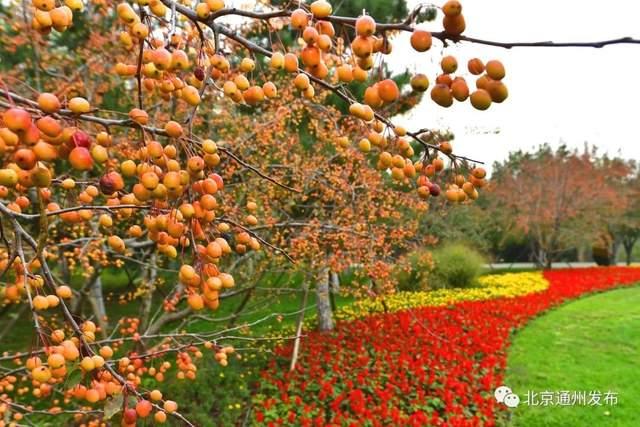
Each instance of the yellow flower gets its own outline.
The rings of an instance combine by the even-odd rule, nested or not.
[[[373,299],[360,300],[340,308],[334,313],[337,320],[351,320],[386,311],[381,301],[383,297],[388,312],[393,312],[420,307],[443,306],[466,301],[479,301],[503,297],[508,298],[513,298],[543,291],[550,285],[541,272],[526,272],[524,273],[514,273],[498,274],[482,276],[479,280],[478,286],[471,288],[457,288],[415,292],[400,292]],[[274,338],[279,337],[295,337],[296,324],[281,326],[277,331],[272,331],[269,335]],[[317,316],[312,315],[305,318],[304,325],[304,330],[310,330],[314,328]],[[286,339],[277,339],[271,344],[278,345],[285,343]]]
[[[431,306],[441,306],[466,301],[478,301],[503,297],[512,298],[543,291],[550,285],[540,272],[528,272],[526,273],[510,273],[498,275],[489,275],[479,278],[479,287],[461,289],[460,288],[418,292],[400,292],[383,297],[389,313],[412,308]],[[337,319],[348,320],[363,317],[370,314],[384,312],[384,307],[382,298],[361,300],[340,309],[336,314]]]

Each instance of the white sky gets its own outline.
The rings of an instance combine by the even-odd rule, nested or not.
[[[502,105],[495,104],[486,112],[475,111],[468,102],[445,109],[432,102],[427,94],[420,106],[395,121],[414,129],[425,127],[448,128],[456,134],[455,150],[459,153],[486,162],[488,167],[496,160],[503,160],[511,150],[531,148],[545,142],[556,146],[562,141],[572,147],[582,148],[586,141],[599,147],[602,151],[628,158],[640,158],[640,79],[635,78],[640,70],[640,45],[609,46],[601,49],[586,48],[516,48],[509,50],[471,44],[462,44],[445,48],[444,52],[455,55],[466,71],[466,60],[477,56],[484,60],[500,59],[507,68],[506,82],[511,96]],[[497,41],[593,41],[629,36],[640,38],[640,0],[617,0],[613,2],[589,0],[462,0],[467,26],[465,35]],[[410,48],[407,33],[397,37],[390,62],[399,64],[413,71],[425,73],[433,80],[439,69],[438,59],[442,50],[440,43],[429,52],[418,54]],[[440,16],[435,22],[422,24],[426,29],[441,30]],[[418,1],[408,0],[409,7],[414,6]]]
[[[430,52],[418,53],[410,48],[408,33],[403,33],[394,40],[394,51],[387,61],[397,72],[407,68],[412,72],[427,74],[432,82],[439,71],[441,53],[455,55],[471,87],[475,87],[475,80],[466,71],[466,61],[477,56],[485,62],[490,59],[499,59],[505,64],[507,72],[505,82],[509,89],[509,98],[502,104],[494,104],[488,111],[478,112],[467,102],[445,109],[431,102],[428,91],[422,103],[405,116],[395,118],[394,122],[414,130],[425,127],[449,129],[456,135],[454,150],[459,154],[483,161],[490,171],[493,162],[505,159],[510,151],[533,148],[545,142],[555,146],[563,142],[571,147],[582,148],[586,142],[599,147],[600,151],[629,158],[640,159],[640,82],[636,75],[640,70],[640,45],[615,45],[602,48],[515,48],[510,50],[466,43],[450,46],[445,49],[436,40]],[[461,0],[467,25],[464,35],[496,41],[596,41],[627,36],[640,38],[640,0],[597,1],[593,0]],[[426,30],[441,31],[441,13],[434,22],[421,24]],[[251,9],[256,0],[227,0],[232,4]],[[407,0],[410,10],[421,1]],[[432,0],[428,3],[443,4],[446,0]],[[340,0],[333,0],[334,12],[340,14],[335,8]]]

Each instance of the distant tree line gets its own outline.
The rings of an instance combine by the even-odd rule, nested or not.
[[[582,150],[571,150],[564,146],[554,149],[545,143],[534,152],[515,151],[503,162],[495,162],[489,188],[475,205],[453,206],[441,204],[432,205],[436,215],[430,215],[423,225],[442,241],[464,241],[488,255],[496,262],[532,262],[545,267],[556,261],[594,261],[601,265],[609,265],[621,260],[631,264],[635,245],[640,235],[640,176],[638,166],[635,161],[599,154],[596,148],[587,146]]]

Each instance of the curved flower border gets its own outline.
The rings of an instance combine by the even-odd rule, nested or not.
[[[417,301],[431,303],[428,307],[402,309],[414,303],[401,294],[387,302],[396,312],[377,314],[340,322],[332,334],[311,333],[307,335],[297,369],[290,373],[284,364],[290,356],[291,347],[287,345],[275,349],[278,356],[263,373],[254,401],[256,410],[253,415],[255,425],[346,426],[493,426],[506,411],[494,400],[492,390],[503,381],[511,333],[532,318],[554,306],[586,294],[634,284],[640,280],[640,269],[615,267],[566,270],[489,277],[484,279],[489,299],[482,300],[470,290],[455,293],[456,297],[438,298],[418,295]],[[368,306],[362,311],[347,311],[347,316],[358,316],[377,306]]]

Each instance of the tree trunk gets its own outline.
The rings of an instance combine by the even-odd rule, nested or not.
[[[544,267],[546,269],[551,269],[552,267],[553,258],[551,254],[551,251],[545,251],[541,249],[540,252],[541,263]]]
[[[335,296],[340,290],[340,283],[339,276],[335,271],[331,271],[329,276],[330,296],[331,307],[334,312],[337,310],[337,304],[336,306]]]
[[[99,326],[100,326],[102,338],[106,338],[108,335],[108,325],[106,308],[104,301],[101,277],[98,275],[92,283],[88,291],[88,298]]]
[[[331,291],[337,294],[340,290],[340,280],[339,275],[337,272],[331,271],[330,274],[330,279]]]
[[[621,243],[619,239],[615,238],[612,244],[611,257],[610,261],[610,265],[615,266],[617,261],[617,254]]]
[[[306,309],[308,299],[309,287],[305,285],[305,288],[299,316],[296,329],[296,334],[290,367],[290,371],[293,371],[295,369],[298,357],[300,345],[302,328],[304,323],[304,320]]]
[[[146,293],[143,297],[141,309],[141,324],[139,330],[144,331],[147,329],[150,319],[154,293],[156,288],[155,283],[157,278],[156,259],[156,253],[154,252],[149,261],[149,265],[146,267],[142,285],[145,286]]]
[[[586,262],[587,260],[587,248],[583,245],[581,244],[577,249],[577,261],[580,262]]]
[[[332,309],[331,308],[329,285],[329,269],[325,268],[320,273],[316,286],[316,296],[318,319],[318,329],[321,331],[328,331],[332,330],[334,326]]]
[[[632,251],[636,241],[635,239],[624,239],[622,243],[625,251],[626,266],[631,264]]]
[[[539,267],[548,268],[547,266],[550,264],[550,258],[546,252],[545,250],[540,247],[538,248],[537,248],[535,252],[536,256],[536,262]]]

